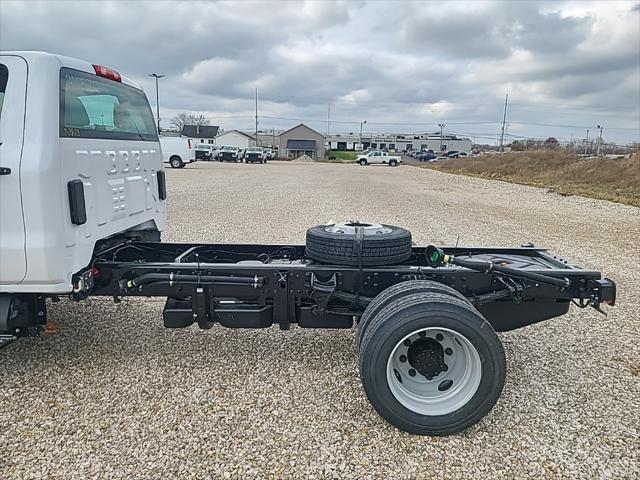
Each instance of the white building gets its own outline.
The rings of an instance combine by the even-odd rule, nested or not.
[[[330,135],[327,139],[327,147],[333,150],[363,150],[368,148],[377,149],[381,149],[385,148],[390,151],[401,152],[405,152],[409,150],[423,150],[444,151],[454,150],[468,152],[472,150],[472,143],[471,139],[445,134],[441,137],[439,133],[435,134],[423,133],[425,134],[375,134],[367,133],[362,135],[362,144],[360,145],[360,138],[358,134],[349,133],[351,134],[338,134]]]
[[[231,130],[221,134],[216,137],[214,142],[216,145],[233,146],[243,149],[256,145],[255,138],[243,132],[236,130]]]

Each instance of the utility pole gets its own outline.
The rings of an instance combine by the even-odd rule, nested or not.
[[[255,133],[256,147],[258,144],[258,89],[256,86],[255,91]]]
[[[440,128],[440,152],[442,152],[443,142],[443,128],[447,125],[443,124],[438,124],[438,125]]]
[[[504,140],[505,128],[507,109],[508,97],[508,93],[506,93],[505,100],[503,117],[501,133],[500,140],[500,152],[503,153],[504,151]]]
[[[328,105],[327,122],[327,137],[329,137],[330,131],[330,102]]]
[[[365,120],[360,122],[360,126],[359,143],[359,148],[361,152],[363,150],[362,145],[362,137],[363,125],[367,123],[367,121]]]
[[[162,74],[159,74],[153,73],[148,75],[155,78],[156,95],[156,99],[157,121],[157,127],[158,133],[159,135],[161,130],[160,123],[159,102],[159,86],[158,81],[159,79],[164,77],[166,75]]]
[[[584,150],[584,154],[586,157],[587,153],[587,150],[589,142],[589,129],[587,129],[586,132],[586,137]]]
[[[599,158],[601,157],[602,149],[602,138],[603,126],[599,125],[597,125],[597,127],[600,131],[597,144],[597,157]]]

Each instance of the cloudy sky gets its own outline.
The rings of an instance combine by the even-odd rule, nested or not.
[[[362,119],[368,121],[365,131],[415,132],[437,130],[437,123],[446,123],[446,131],[475,137],[479,143],[493,143],[500,128],[505,93],[509,93],[508,138],[553,136],[583,138],[588,127],[592,136],[598,123],[604,126],[604,139],[621,143],[640,140],[640,1],[441,2],[323,2],[237,2],[13,1],[0,1],[0,46],[1,50],[32,49],[51,51],[110,66],[144,85],[155,111],[155,94],[150,72],[165,74],[160,84],[162,126],[179,111],[201,112],[222,128],[253,128],[254,88],[259,88],[260,129],[287,128],[302,121],[326,133],[328,104],[332,105],[330,132],[356,132]]]

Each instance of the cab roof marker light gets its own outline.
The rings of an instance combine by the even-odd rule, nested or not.
[[[94,64],[93,65],[96,75],[118,82],[122,82],[122,78],[120,74],[116,71],[112,69],[100,65]]]

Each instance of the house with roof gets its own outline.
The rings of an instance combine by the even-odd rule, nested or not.
[[[215,144],[215,139],[219,132],[219,126],[199,125],[183,125],[181,132],[181,136],[191,139],[193,144],[198,144],[202,143],[211,144]]]
[[[283,132],[279,136],[279,157],[294,159],[306,154],[314,160],[319,160],[324,158],[325,148],[325,136],[318,132],[303,124],[299,125]]]
[[[237,147],[241,149],[245,149],[252,146],[256,146],[256,141],[254,137],[246,133],[242,132],[238,130],[231,130],[223,133],[217,136],[214,143],[218,145],[229,146],[233,146]]]

